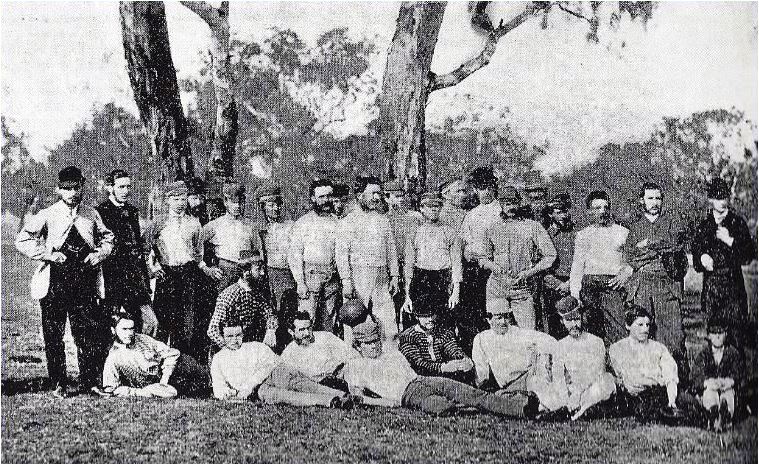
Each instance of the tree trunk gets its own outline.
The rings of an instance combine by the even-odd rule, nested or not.
[[[222,191],[223,183],[234,176],[234,162],[238,130],[238,112],[232,90],[232,77],[230,55],[229,2],[225,0],[218,9],[203,1],[183,1],[182,4],[200,17],[207,24],[211,31],[212,41],[210,49],[211,61],[211,71],[216,103],[216,119],[214,127],[212,151],[208,160],[207,179],[207,201],[209,218],[214,218],[223,213],[223,198]]]
[[[176,74],[171,55],[165,12],[163,2],[123,1],[119,5],[123,42],[130,81],[141,119],[147,130],[153,159],[158,163],[160,170],[151,198],[151,218],[160,208],[160,188],[171,181],[190,178],[193,174],[193,162],[188,137],[187,122],[182,108]]]
[[[400,9],[395,32],[388,55],[380,102],[380,130],[382,155],[386,161],[385,179],[390,180],[400,178],[406,188],[413,187],[414,179],[418,180],[417,188],[424,191],[426,180],[426,164],[424,148],[425,109],[430,89],[430,66],[446,6],[444,2],[403,2]]]

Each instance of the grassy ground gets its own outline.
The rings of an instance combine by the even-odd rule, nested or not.
[[[649,463],[654,462],[757,463],[757,422],[755,416],[737,425],[733,431],[719,435],[693,428],[640,425],[628,418],[557,424],[544,424],[500,419],[495,416],[470,414],[451,418],[437,418],[404,409],[373,409],[364,407],[348,412],[317,408],[224,403],[212,400],[99,399],[86,397],[55,400],[42,390],[46,375],[38,307],[28,299],[28,280],[32,266],[3,240],[2,255],[2,463],[41,462],[167,463],[187,462],[231,462],[242,463],[281,462],[615,462]],[[703,321],[692,298],[685,310],[691,353],[701,343],[698,335]],[[70,374],[75,374],[75,356],[69,335],[67,347]]]

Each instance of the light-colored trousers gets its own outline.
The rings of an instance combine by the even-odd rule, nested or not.
[[[723,399],[726,402],[730,413],[734,415],[735,407],[735,391],[730,387],[729,389],[718,389],[720,390],[705,389],[701,399],[703,407],[708,410],[712,407],[719,407]]]
[[[394,340],[398,333],[395,306],[389,288],[389,274],[386,266],[374,266],[352,265],[352,278],[356,294],[368,308],[369,301],[372,301],[372,312],[380,323],[383,339],[387,343],[383,345],[392,345]]]
[[[494,309],[505,308],[510,308],[519,327],[529,329],[535,329],[535,315],[534,302],[531,295],[527,295],[514,298],[498,297],[488,297],[486,301],[486,312],[493,313]]]
[[[264,403],[275,404],[281,403],[298,406],[324,406],[329,407],[334,398],[343,396],[343,392],[320,384],[312,380],[299,371],[285,364],[280,364],[273,370],[271,374],[258,389],[258,396]]]
[[[309,296],[305,299],[299,299],[298,310],[309,313],[314,323],[314,329],[332,332],[335,321],[337,299],[339,295],[340,283],[339,278],[332,265],[312,264],[306,263],[304,267],[305,282],[309,291]]]

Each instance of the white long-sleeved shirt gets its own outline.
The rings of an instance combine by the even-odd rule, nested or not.
[[[399,276],[398,253],[390,222],[387,216],[374,211],[368,212],[357,210],[342,220],[340,231],[336,240],[336,254],[337,268],[341,279],[352,279],[352,267],[359,266],[386,267],[390,276]]]
[[[621,378],[626,388],[634,395],[638,392],[634,385],[653,386],[658,385],[665,386],[671,383],[679,383],[677,364],[666,347],[657,341],[649,339],[642,343],[635,340],[631,337],[627,337],[609,346],[609,355],[612,365],[617,377]]]
[[[314,331],[314,342],[308,345],[299,345],[296,341],[292,341],[283,351],[281,357],[284,362],[302,372],[310,378],[318,382],[331,373],[341,364],[345,364],[348,360],[361,356],[350,345],[330,332],[322,331]]]
[[[360,357],[349,360],[344,371],[344,380],[351,386],[368,389],[383,398],[396,402],[400,407],[402,398],[409,384],[418,377],[404,356],[396,350],[382,354],[376,359]]]
[[[534,343],[536,353],[550,354],[554,353],[556,341],[553,337],[541,332],[516,326],[510,326],[506,334],[497,334],[491,329],[486,330],[475,336],[472,354],[472,359],[475,365],[476,377],[478,385],[487,380],[491,372],[500,386],[507,385],[516,379],[529,369],[533,358],[533,351],[528,347]]]
[[[211,221],[202,228],[203,242],[213,247],[214,255],[218,258],[234,262],[240,262],[240,252],[244,250],[260,250],[260,240],[252,225],[247,223],[228,214],[224,215]]]
[[[238,350],[231,350],[225,347],[213,356],[211,367],[212,384],[214,397],[221,399],[225,399],[233,397],[246,398],[271,375],[272,371],[281,363],[281,359],[265,344],[258,342],[245,342]]]
[[[494,224],[501,221],[502,208],[499,202],[495,200],[487,204],[478,206],[467,212],[461,225],[461,229],[459,235],[464,244],[464,257],[469,256],[477,258],[486,258],[487,254],[486,245],[486,232],[489,227]]]
[[[602,339],[590,333],[583,332],[578,339],[568,336],[557,342],[555,349],[557,377],[563,378],[570,396],[579,395],[594,383],[598,381],[606,371],[606,349]]]
[[[291,231],[288,259],[289,266],[296,282],[305,282],[304,269],[304,263],[334,266],[335,262],[335,239],[337,227],[337,221],[333,215],[320,216],[311,210],[296,221]]]
[[[590,225],[578,232],[575,239],[574,254],[570,274],[570,292],[573,297],[579,299],[583,275],[617,275],[626,265],[624,249],[629,230],[618,224],[607,226]]]

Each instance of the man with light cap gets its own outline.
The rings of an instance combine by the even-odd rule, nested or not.
[[[566,406],[572,415],[572,420],[578,419],[591,407],[609,399],[616,391],[614,376],[606,371],[607,363],[607,353],[603,340],[583,330],[582,309],[579,303],[574,297],[566,296],[556,303],[556,309],[568,333],[566,337],[557,342],[554,352],[556,356],[554,371],[558,382],[565,385],[567,396]]]
[[[56,397],[65,397],[69,395],[65,356],[64,333],[67,315],[76,347],[81,391],[87,393],[98,385],[107,348],[107,324],[103,310],[97,300],[106,297],[101,264],[112,251],[114,235],[104,224],[100,214],[94,209],[81,203],[85,179],[78,168],[71,166],[61,170],[58,175],[57,193],[60,200],[27,219],[16,236],[15,245],[18,251],[30,258],[40,262],[31,279],[31,298],[40,300],[42,328],[48,372]]]
[[[424,222],[406,242],[405,259],[406,297],[403,309],[409,314],[414,302],[427,299],[437,302],[446,302],[449,309],[453,309],[458,304],[461,279],[461,257],[456,246],[456,230],[440,222],[440,210],[443,204],[442,197],[436,192],[427,192],[421,196],[420,204]],[[443,323],[451,326],[453,322],[447,321]],[[449,316],[445,320],[452,320]]]
[[[751,344],[750,332],[756,334],[756,327],[748,324],[747,297],[741,266],[757,258],[755,246],[745,221],[730,209],[730,190],[725,181],[721,179],[715,179],[708,185],[707,196],[711,205],[711,212],[699,225],[691,243],[694,269],[704,274],[701,298],[701,308],[708,318],[716,316],[727,321],[731,335],[738,350],[745,351]]]
[[[299,301],[298,310],[306,312],[312,317],[317,330],[333,331],[340,283],[335,264],[335,240],[337,228],[337,221],[333,214],[332,196],[333,192],[332,182],[325,179],[317,179],[312,182],[309,189],[312,209],[297,220],[292,228],[288,256],[288,263],[295,282]]]
[[[263,246],[263,254],[265,259],[267,275],[272,299],[278,316],[282,317],[281,299],[285,290],[297,288],[287,260],[290,244],[290,239],[294,221],[290,219],[285,219],[282,214],[283,202],[280,188],[267,184],[257,190],[258,204],[264,215],[266,228],[259,232]]]
[[[148,258],[153,252],[157,266],[153,267],[156,280],[154,300],[154,309],[159,325],[156,339],[169,344],[184,353],[197,357],[204,357],[205,347],[193,344],[196,334],[202,334],[203,329],[199,322],[198,308],[203,298],[199,284],[204,279],[198,266],[203,256],[202,228],[198,219],[187,213],[187,187],[183,181],[176,181],[168,185],[165,190],[165,195],[168,205],[168,212],[147,225],[144,235],[145,254]]]
[[[343,297],[349,298],[356,294],[368,308],[370,300],[373,304],[373,311],[381,323],[384,339],[387,344],[395,344],[395,338],[398,332],[395,304],[392,297],[399,290],[399,265],[396,244],[389,219],[379,211],[383,196],[382,183],[378,178],[371,176],[359,176],[354,187],[360,209],[349,216],[350,220],[346,228],[341,228],[336,241],[336,254],[337,266],[343,286]]]
[[[526,329],[536,329],[535,304],[531,285],[533,277],[550,267],[556,259],[556,251],[546,231],[538,222],[519,216],[521,197],[513,186],[504,186],[499,191],[499,201],[502,207],[501,220],[486,229],[485,256],[478,259],[481,266],[491,271],[486,290],[486,307],[489,312],[492,308],[505,306],[511,308],[519,326]]]
[[[244,250],[260,250],[260,241],[252,225],[243,219],[245,203],[245,187],[237,183],[231,182],[223,185],[223,191],[225,214],[207,223],[203,228],[203,241],[206,252],[206,259],[211,263],[201,262],[200,269],[208,276],[214,280],[216,291],[220,292],[239,279],[243,271],[239,260],[240,252]]]
[[[455,311],[458,336],[465,351],[471,354],[471,345],[475,335],[488,327],[484,317],[486,305],[486,285],[491,272],[479,264],[479,259],[487,259],[486,240],[486,230],[492,225],[500,222],[502,209],[497,199],[498,181],[493,172],[492,167],[479,167],[470,174],[468,182],[473,188],[480,204],[467,212],[461,225],[458,244],[463,256],[461,295],[466,296],[459,304]]]
[[[276,347],[276,332],[279,324],[267,294],[267,286],[264,275],[264,265],[263,260],[258,250],[242,250],[236,260],[242,271],[242,275],[233,283],[221,292],[217,298],[214,310],[207,328],[207,336],[216,346],[214,350],[224,346],[224,341],[220,326],[225,320],[234,319],[240,322],[245,329],[244,342],[254,341],[263,342],[271,347]]]
[[[544,316],[547,323],[547,332],[558,339],[567,335],[565,327],[562,325],[560,316],[556,313],[556,303],[562,298],[569,295],[569,277],[571,268],[576,231],[571,215],[572,202],[568,193],[558,193],[547,205],[549,215],[551,223],[547,230],[558,256],[543,278]]]
[[[471,408],[501,416],[519,418],[533,418],[537,412],[537,398],[523,392],[499,393],[489,393],[454,380],[437,376],[421,376],[414,371],[407,360],[398,351],[384,352],[379,326],[374,318],[369,317],[364,323],[359,324],[353,328],[353,344],[362,357],[349,360],[344,371],[344,376],[350,390],[354,394],[364,396],[363,400],[364,404],[392,407],[403,407],[421,410],[427,413],[438,415],[450,415],[463,408]]]
[[[486,315],[491,328],[480,333],[475,337],[472,354],[476,376],[476,387],[486,387],[494,382],[501,391],[528,391],[536,394],[540,400],[539,412],[557,411],[566,404],[566,396],[556,379],[555,360],[556,340],[543,332],[514,325],[513,309],[504,303],[490,308]]]
[[[429,298],[418,300],[412,308],[413,314],[417,321],[415,325],[403,331],[399,336],[399,350],[406,358],[417,374],[424,376],[441,376],[468,383],[472,380],[473,374],[472,370],[473,366],[472,360],[464,353],[452,331],[442,326],[439,321],[439,314],[446,304],[445,298],[438,301]]]

